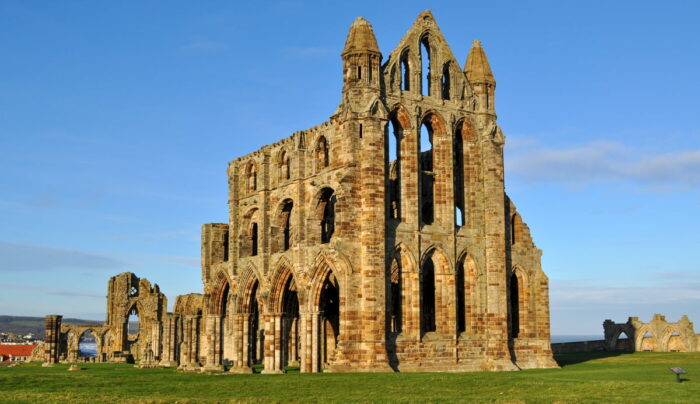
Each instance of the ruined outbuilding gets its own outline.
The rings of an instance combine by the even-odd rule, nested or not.
[[[202,294],[178,296],[173,313],[166,313],[166,300],[155,287],[124,273],[110,284],[109,314],[100,338],[102,360],[120,360],[125,354],[142,363],[176,364],[184,370],[251,372],[253,364],[264,364],[263,373],[280,373],[288,366],[299,366],[302,372],[512,370],[555,366],[550,347],[548,280],[541,267],[541,255],[516,207],[504,192],[503,134],[496,122],[495,95],[496,81],[481,43],[475,40],[462,70],[429,11],[421,13],[396,48],[383,60],[370,23],[360,17],[352,24],[341,56],[343,61],[341,102],[328,121],[229,162],[229,223],[210,223],[202,227]],[[142,316],[142,329],[135,341],[124,335],[124,314],[137,309]],[[136,294],[121,293],[137,283]]]
[[[692,323],[685,314],[676,322],[668,322],[662,314],[655,314],[650,322],[641,322],[638,317],[630,317],[626,323],[616,323],[608,319],[603,324],[605,336],[605,348],[610,351],[625,351],[629,352],[640,351],[667,352],[700,352],[700,334],[696,334]]]

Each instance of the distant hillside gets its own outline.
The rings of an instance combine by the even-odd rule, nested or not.
[[[41,337],[44,335],[44,317],[33,317],[11,316],[0,315],[0,332],[9,332],[17,334],[22,334],[33,333]],[[61,322],[68,324],[101,324],[104,320],[88,320],[69,318],[63,318]]]

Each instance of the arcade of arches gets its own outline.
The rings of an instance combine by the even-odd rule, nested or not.
[[[104,329],[95,329],[103,360],[134,360],[145,366],[179,366],[182,370],[251,372],[254,365],[262,365],[264,373],[281,373],[289,366],[298,366],[302,372],[512,370],[555,366],[550,347],[548,280],[541,267],[541,252],[534,244],[528,227],[505,192],[503,153],[505,137],[496,122],[494,77],[480,41],[475,41],[461,69],[429,10],[420,14],[396,48],[383,59],[370,24],[361,17],[352,24],[342,54],[342,102],[327,122],[290,136],[228,163],[229,195],[228,223],[206,223],[202,228],[201,263],[203,291],[177,297],[172,314],[167,312],[166,297],[144,280],[127,273],[110,280],[109,310]],[[139,313],[139,334],[128,335],[128,313]],[[47,330],[56,330],[57,317],[50,317]],[[49,343],[44,352],[66,354]]]

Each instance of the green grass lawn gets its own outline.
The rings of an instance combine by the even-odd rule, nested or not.
[[[100,364],[83,364],[81,371],[69,372],[66,365],[44,368],[35,363],[11,367],[0,367],[0,403],[93,403],[98,402],[121,403],[183,403],[206,402],[236,403],[367,402],[420,402],[535,403],[700,403],[700,353],[641,353],[614,355],[603,353],[581,353],[556,356],[562,369],[531,370],[516,372],[437,373],[335,374],[300,374],[296,370],[284,375],[250,375],[178,373],[173,369],[137,369],[130,365]],[[689,372],[683,383],[676,383],[674,375],[667,369],[672,366],[681,366]]]

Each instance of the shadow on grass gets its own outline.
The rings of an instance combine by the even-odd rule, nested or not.
[[[555,354],[554,358],[558,365],[562,367],[598,359],[620,356],[621,355],[627,354],[627,352],[623,352],[595,351],[589,352],[583,352],[565,353]]]

